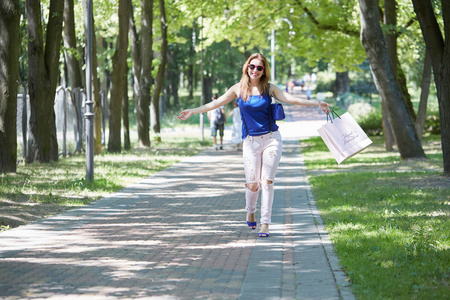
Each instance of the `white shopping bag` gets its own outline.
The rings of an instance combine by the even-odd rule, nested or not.
[[[331,122],[328,122],[318,129],[320,135],[337,162],[339,164],[361,151],[368,147],[372,142],[350,114],[351,113],[346,112],[342,116],[331,119]]]

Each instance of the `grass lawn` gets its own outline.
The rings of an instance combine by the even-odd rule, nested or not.
[[[100,155],[96,155],[94,159],[94,180],[88,183],[85,179],[86,175],[85,154],[64,158],[60,158],[58,162],[43,164],[36,163],[27,165],[19,164],[16,173],[0,174],[0,230],[16,227],[36,220],[87,204],[99,198],[140,180],[177,162],[183,157],[190,156],[212,145],[211,139],[206,139],[202,143],[200,139],[185,137],[175,137],[171,138],[164,138],[162,143],[153,143],[151,148],[137,148],[117,154],[110,154],[106,150]]]
[[[423,145],[428,159],[417,161],[401,161],[398,153],[387,153],[384,149],[382,137],[372,137],[374,144],[358,155],[338,166],[319,136],[301,142],[313,194],[342,265],[351,281],[357,299],[448,299],[450,292],[449,282],[450,274],[450,178],[442,176],[442,154],[439,136],[424,137]]]

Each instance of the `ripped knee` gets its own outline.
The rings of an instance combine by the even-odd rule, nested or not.
[[[265,185],[269,185],[273,184],[273,180],[268,179],[265,179],[261,180],[261,183]]]
[[[257,192],[259,190],[259,186],[258,182],[253,182],[251,183],[247,183],[246,182],[245,187],[252,192]]]

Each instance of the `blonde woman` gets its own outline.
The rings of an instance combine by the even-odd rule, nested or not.
[[[243,66],[241,80],[216,100],[199,107],[182,111],[178,118],[184,121],[194,114],[206,112],[225,105],[236,99],[240,110],[242,122],[243,154],[245,176],[247,225],[255,230],[257,224],[255,216],[258,198],[261,190],[261,205],[260,228],[258,236],[263,237],[269,237],[269,226],[271,222],[275,175],[282,155],[282,139],[276,123],[269,115],[269,106],[271,102],[269,90],[278,101],[296,105],[317,106],[325,113],[329,110],[329,104],[323,101],[307,100],[295,97],[288,93],[269,83],[269,65],[267,59],[261,54],[257,53],[250,56]]]

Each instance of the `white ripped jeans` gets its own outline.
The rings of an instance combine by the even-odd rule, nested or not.
[[[282,139],[279,131],[275,131],[261,136],[247,136],[243,143],[243,156],[246,181],[246,209],[248,213],[255,213],[256,209],[259,192],[261,189],[261,215],[260,224],[271,224],[272,207],[274,196],[274,179],[281,158],[282,150]],[[257,184],[257,188],[252,190],[248,187],[253,184]]]

